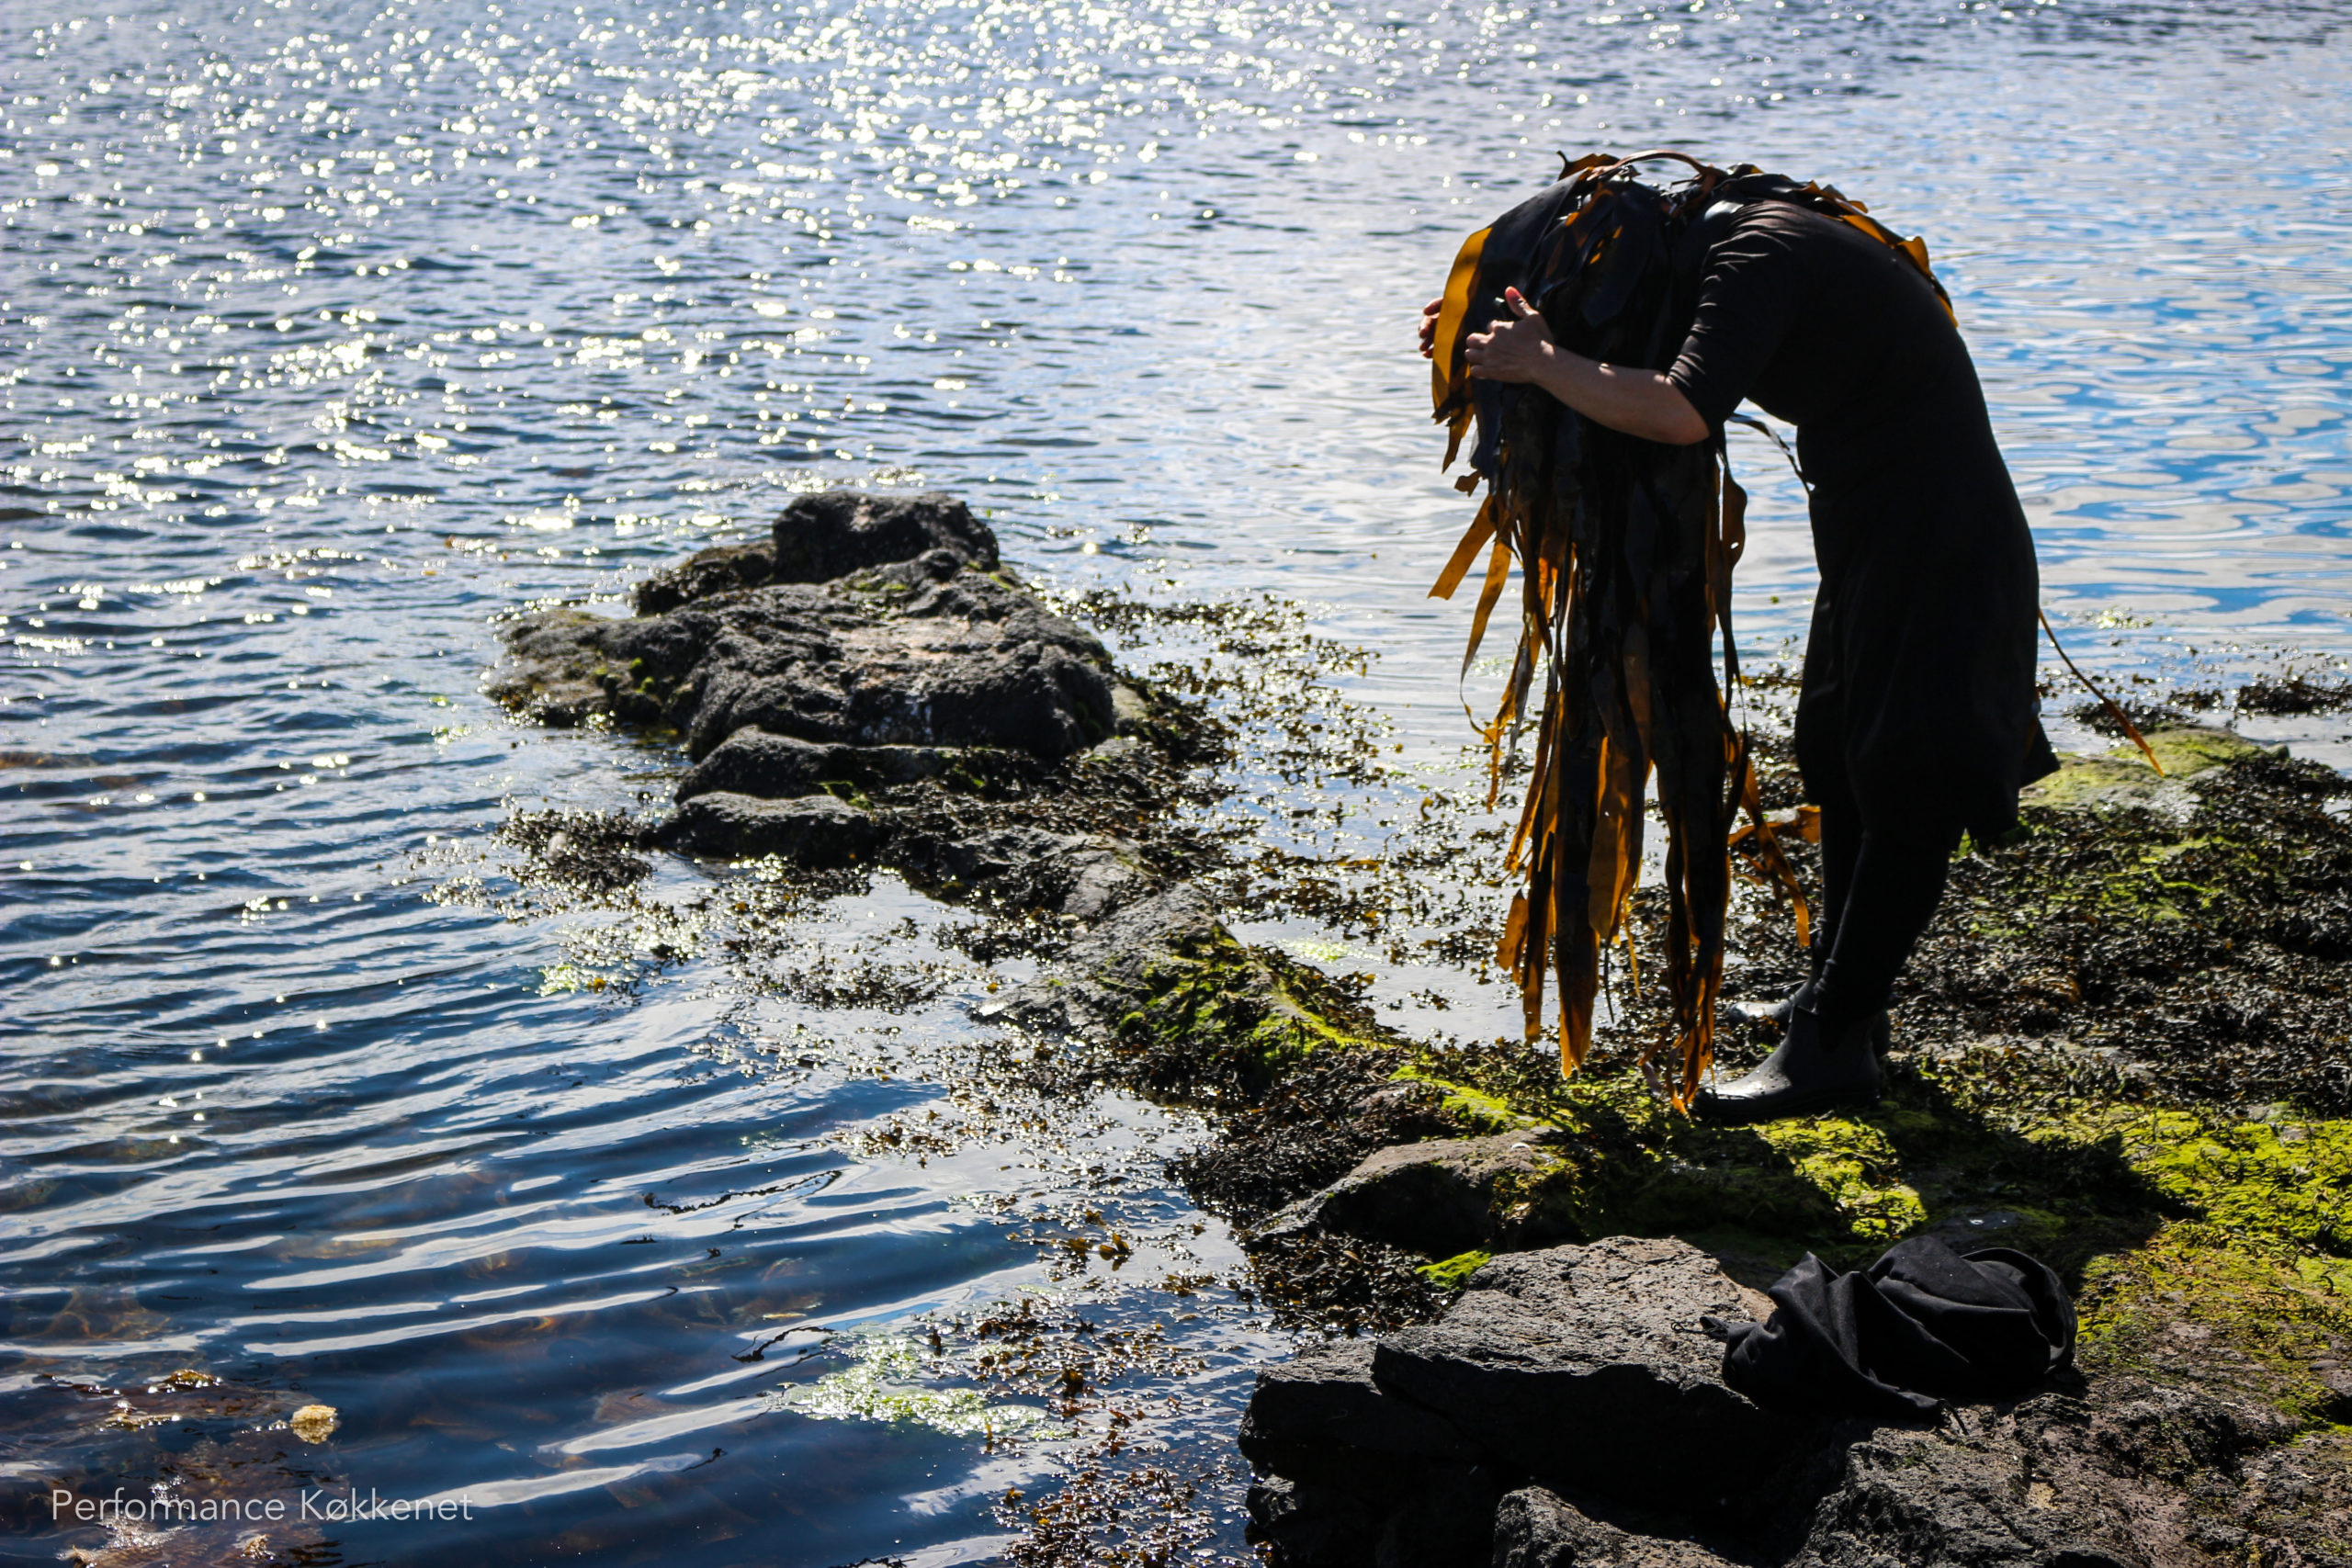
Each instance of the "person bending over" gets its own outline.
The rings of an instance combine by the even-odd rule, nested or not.
[[[1934,912],[1962,832],[1984,845],[2015,830],[2018,789],[2057,766],[2039,720],[2035,674],[2038,577],[2030,530],[1995,440],[1979,380],[1959,333],[1928,280],[1893,248],[1850,226],[1786,202],[1768,199],[1711,209],[1693,324],[1672,368],[1663,372],[1602,364],[1560,348],[1532,305],[1511,289],[1509,316],[1465,344],[1473,376],[1537,386],[1583,415],[1632,436],[1681,446],[1713,438],[1744,398],[1796,428],[1820,577],[1793,731],[1801,780],[1820,814],[1824,906],[1803,986],[1770,1012],[1788,1025],[1782,1043],[1758,1069],[1702,1093],[1693,1111],[1714,1121],[1754,1122],[1875,1100],[1892,986]],[[1420,352],[1431,354],[1439,301],[1422,313]]]

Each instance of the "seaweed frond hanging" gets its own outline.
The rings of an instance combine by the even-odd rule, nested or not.
[[[1434,417],[1448,427],[1447,468],[1476,424],[1464,492],[1488,487],[1480,511],[1430,592],[1449,599],[1483,552],[1487,559],[1462,668],[1466,676],[1516,562],[1521,589],[1515,655],[1500,705],[1485,730],[1497,788],[1503,752],[1532,718],[1535,728],[1524,806],[1507,859],[1526,886],[1513,900],[1498,957],[1521,986],[1530,1039],[1541,1036],[1546,973],[1558,990],[1563,1070],[1572,1072],[1589,1052],[1602,951],[1621,940],[1642,860],[1645,796],[1651,779],[1668,833],[1666,982],[1680,1068],[1667,1092],[1686,1108],[1711,1062],[1736,818],[1742,860],[1792,897],[1802,942],[1806,915],[1794,875],[1760,807],[1746,735],[1733,726],[1713,664],[1719,632],[1726,687],[1737,680],[1731,622],[1731,572],[1743,547],[1745,494],[1731,479],[1720,440],[1677,447],[1624,435],[1576,413],[1536,387],[1468,377],[1464,344],[1504,314],[1507,287],[1532,302],[1562,348],[1620,367],[1667,369],[1690,327],[1712,212],[1724,203],[1787,199],[1852,224],[1899,251],[1933,281],[1922,243],[1898,238],[1834,190],[1740,167],[1726,173],[1672,152],[1621,160],[1598,153],[1566,164],[1560,181],[1465,241],[1450,273],[1433,342]],[[1691,164],[1692,177],[1664,189],[1634,179],[1632,164],[1664,155]],[[1544,682],[1540,709],[1530,705],[1539,671]]]

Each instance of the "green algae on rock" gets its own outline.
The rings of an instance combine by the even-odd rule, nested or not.
[[[1381,1029],[1364,1009],[1321,972],[1273,950],[1244,946],[1221,927],[1186,932],[1144,969],[1133,1009],[1118,1019],[1117,1049],[1127,1064],[1123,1076],[1147,1089],[1194,1091],[1212,1096],[1230,1089],[1261,1089],[1318,1051],[1393,1046],[1396,1038]]]
[[[1380,1029],[1338,985],[1222,933],[1189,938],[1147,971],[1117,1031],[1146,1087],[1208,1082],[1238,1116],[1271,1098],[1311,1058],[1327,1076],[1344,1052],[1376,1055],[1398,1087],[1419,1092],[1429,1137],[1533,1129],[1542,1159],[1498,1179],[1476,1245],[1499,1249],[1620,1234],[1694,1235],[1759,1283],[1808,1250],[1849,1266],[1908,1233],[2029,1247],[2075,1273],[2194,1216],[2230,1233],[2330,1258],[2352,1255],[2336,1213],[2352,1213],[2339,1122],[2286,1115],[2260,1122],[2216,1096],[2212,1062],[2176,1076],[2195,1035],[2194,1015],[2152,1030],[2116,1027],[2093,1003],[2121,994],[2157,1012],[2170,993],[2276,985],[2282,972],[2314,976],[2302,994],[2316,1004],[2268,1054],[2249,1046],[2245,1064],[2270,1096],[2318,1079],[2322,1110],[2342,1068],[2341,979],[2317,934],[2352,886],[2352,835],[2328,807],[2352,785],[2222,731],[2174,728],[2149,736],[2173,774],[2164,808],[2089,791],[2028,807],[2035,833],[2020,846],[1957,863],[1951,897],[1903,996],[1903,1036],[1918,1047],[1897,1059],[1886,1100],[1865,1112],[1729,1130],[1699,1125],[1662,1109],[1621,1038],[1652,1022],[1634,998],[1585,1074],[1566,1082],[1537,1055],[1505,1044],[1447,1048],[1408,1042]],[[1352,1129],[1362,1096],[1286,1106],[1291,1138],[1313,1139],[1312,1120]],[[1785,924],[1751,906],[1741,936],[1768,971]],[[1356,1219],[1351,1233],[1384,1242],[1377,1221]],[[2095,776],[2111,758],[2066,770]],[[2128,991],[2101,964],[2130,971]],[[2264,1016],[2286,1020],[2283,998]]]
[[[2267,750],[2226,729],[2189,725],[2151,729],[2143,737],[2165,771],[2157,775],[2135,746],[2119,746],[2101,755],[2064,754],[2058,772],[2030,785],[2021,794],[2021,805],[2062,807],[2143,804],[2184,798],[2180,784],[2199,773]]]
[[[1420,1267],[1419,1271],[1441,1290],[1457,1292],[1463,1288],[1471,1275],[1492,1259],[1493,1254],[1482,1249],[1472,1249]]]

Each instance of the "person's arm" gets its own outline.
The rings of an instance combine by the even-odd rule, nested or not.
[[[1623,434],[1668,445],[1688,445],[1705,440],[1710,433],[1705,420],[1662,372],[1610,366],[1560,348],[1532,305],[1513,288],[1505,293],[1513,318],[1497,321],[1490,332],[1467,338],[1463,356],[1473,377],[1535,385],[1580,413]],[[1430,354],[1434,316],[1425,310],[1423,354]]]

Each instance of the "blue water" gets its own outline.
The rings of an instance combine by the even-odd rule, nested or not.
[[[936,940],[959,916],[894,886],[827,907],[673,861],[602,907],[533,896],[490,837],[516,809],[637,809],[665,795],[672,754],[618,736],[518,728],[477,694],[499,616],[537,601],[602,598],[700,542],[760,530],[793,492],[839,483],[943,487],[988,512],[1016,567],[1044,583],[1207,599],[1272,592],[1377,660],[1340,683],[1424,778],[1461,765],[1460,609],[1421,596],[1467,515],[1442,476],[1410,330],[1459,238],[1549,175],[1555,152],[1668,143],[1832,181],[1932,247],[1974,352],[2042,553],[2046,600],[2081,654],[2111,675],[2225,681],[2264,661],[2350,656],[2352,63],[2336,6],[1349,4],[901,0],[747,6],[75,6],[17,0],[0,28],[0,696],[6,1035],[0,1049],[0,1394],[11,1551],[137,1547],[122,1529],[51,1527],[47,1488],[297,1498],[307,1485],[473,1500],[467,1521],[273,1526],[273,1545],[358,1562],[956,1563],[1001,1553],[1033,1500],[1118,1429],[1204,1487],[1183,1551],[1239,1554],[1230,1419],[1278,1332],[1221,1283],[1238,1254],[1159,1174],[1196,1124],[1114,1096],[1061,1127],[977,1109],[958,1078],[993,972]],[[926,1324],[1026,1294],[1107,1330],[1157,1330],[1187,1359],[1106,1371],[1085,1410],[970,1378],[970,1343],[917,1367]],[[1753,650],[1801,636],[1812,575],[1799,494],[1767,446],[1735,453],[1758,498],[1738,613]],[[174,1370],[225,1380],[164,1427],[106,1422]],[[816,980],[848,961],[888,964],[910,988],[892,1006],[839,1006]],[[975,1386],[1025,1433],[968,1436],[933,1394]],[[787,984],[725,955],[724,938],[754,926],[784,945]],[[1035,1241],[1117,1231],[1137,1248],[1116,1270]],[[278,1425],[311,1402],[340,1418],[318,1445]],[[1385,805],[1340,792],[1334,846]],[[243,1536],[211,1529],[173,1550],[223,1561]],[[968,1137],[888,1141],[936,1112]],[[2291,739],[2334,756],[2342,738],[2313,720]]]

